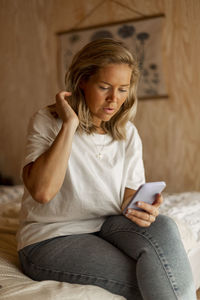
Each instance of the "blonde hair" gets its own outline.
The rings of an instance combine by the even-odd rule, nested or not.
[[[129,93],[127,98],[117,113],[107,122],[102,122],[101,126],[105,132],[110,134],[115,140],[121,140],[126,138],[126,128],[125,128],[127,121],[134,119],[137,107],[137,95],[136,95],[139,76],[139,71],[137,61],[123,43],[115,40],[105,38],[107,39],[101,39],[95,40],[84,46],[74,57],[65,78],[66,90],[72,92],[72,96],[67,100],[77,114],[80,122],[77,130],[80,132],[86,132],[89,134],[96,131],[96,127],[92,122],[92,116],[86,104],[83,92],[80,87],[80,82],[88,79],[99,71],[99,69],[109,64],[127,64],[132,70]]]

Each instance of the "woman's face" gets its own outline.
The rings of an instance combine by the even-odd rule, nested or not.
[[[88,81],[83,81],[80,86],[84,93],[86,103],[92,115],[94,125],[100,127],[102,121],[106,122],[110,120],[119,110],[123,103],[124,103],[128,96],[132,71],[130,67],[126,64],[109,64],[102,68],[94,75],[90,77]]]

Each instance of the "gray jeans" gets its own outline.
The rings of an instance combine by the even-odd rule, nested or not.
[[[102,227],[100,232],[89,234],[82,234],[57,237],[28,246],[18,252],[22,268],[24,273],[33,279],[38,281],[45,280],[54,280],[72,283],[97,285],[106,289],[115,294],[121,295],[130,300],[173,300],[177,299],[186,300],[196,300],[195,290],[190,267],[176,224],[168,217],[160,215],[150,227],[146,228],[140,227],[125,217],[123,216],[114,216],[108,217]]]

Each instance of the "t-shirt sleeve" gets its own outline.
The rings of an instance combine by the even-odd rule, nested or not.
[[[56,128],[54,119],[48,111],[47,107],[46,109],[42,109],[35,114],[30,120],[28,128],[26,144],[24,154],[24,159],[22,164],[22,168],[29,163],[34,161],[43,153],[50,147],[56,136],[58,132],[57,128]]]
[[[143,160],[143,152],[141,139],[138,132],[136,128],[133,124],[129,124],[129,126],[127,136],[126,150],[125,159],[125,178],[126,176],[125,183],[125,187],[130,188],[136,190],[140,187],[139,186],[145,182],[145,174]]]

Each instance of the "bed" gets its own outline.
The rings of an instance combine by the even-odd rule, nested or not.
[[[0,186],[0,299],[19,300],[35,299],[39,300],[48,299],[59,300],[63,299],[72,300],[121,300],[125,298],[110,293],[101,288],[89,285],[85,286],[76,284],[71,284],[53,281],[49,281],[37,282],[30,279],[21,272],[16,249],[16,243],[15,236],[18,225],[18,217],[23,189],[21,185],[17,186]],[[197,290],[200,286],[200,192],[192,192],[194,193],[165,194],[165,202],[161,210],[161,213],[171,216],[177,224],[181,233],[182,239],[191,264],[196,287]]]

